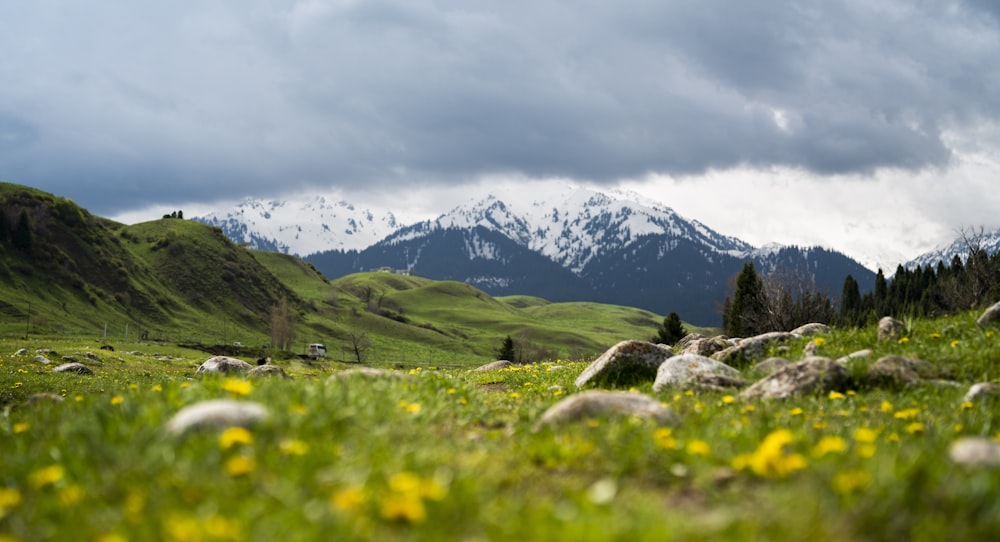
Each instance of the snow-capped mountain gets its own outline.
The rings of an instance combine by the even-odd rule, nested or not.
[[[993,231],[971,231],[959,236],[950,244],[923,254],[904,264],[905,268],[913,270],[918,266],[924,267],[929,266],[936,267],[939,261],[949,265],[956,255],[966,262],[969,255],[970,245],[977,246],[988,254],[994,254],[1000,251],[1000,229]]]
[[[221,228],[228,238],[249,248],[295,254],[303,256],[325,250],[356,250],[363,249],[377,242],[398,229],[399,225],[391,212],[377,214],[367,209],[359,209],[345,201],[332,201],[323,195],[299,200],[268,201],[252,198],[245,199],[230,209],[193,218],[198,221]]]
[[[404,227],[364,250],[331,250],[306,257],[325,275],[333,277],[353,272],[387,267],[401,269],[426,277],[468,282],[493,295],[528,294],[556,301],[595,301],[643,307],[660,314],[675,310],[687,321],[702,325],[718,325],[719,308],[728,290],[727,281],[738,273],[744,262],[752,259],[765,274],[776,270],[835,296],[839,294],[846,276],[851,273],[864,291],[874,284],[874,273],[842,254],[818,248],[806,249],[770,246],[760,249],[682,217],[669,208],[622,192],[609,194],[567,186],[556,193],[488,195],[459,206],[440,217]]]
[[[619,192],[603,193],[569,186],[559,192],[546,195],[545,199],[509,198],[489,194],[483,199],[471,201],[434,220],[403,228],[386,238],[385,243],[394,244],[448,229],[470,230],[480,227],[502,234],[519,245],[546,257],[578,275],[597,257],[611,247],[626,246],[645,236],[660,235],[691,240],[714,252],[736,256],[748,253],[753,247],[735,238],[724,236],[696,221],[683,219],[671,209],[633,194]]]

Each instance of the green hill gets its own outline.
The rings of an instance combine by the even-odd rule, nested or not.
[[[5,336],[91,336],[100,341],[156,341],[227,345],[237,342],[258,348],[271,342],[272,310],[286,300],[295,335],[291,350],[300,354],[313,341],[327,344],[330,359],[394,365],[435,364],[469,365],[489,361],[505,337],[511,335],[523,360],[572,359],[595,355],[620,340],[651,337],[663,317],[633,308],[591,303],[553,303],[531,296],[494,298],[468,284],[387,273],[360,273],[329,280],[302,259],[282,254],[247,250],[229,241],[219,229],[184,219],[164,218],[129,226],[92,215],[69,200],[22,186],[0,183],[0,332]]]

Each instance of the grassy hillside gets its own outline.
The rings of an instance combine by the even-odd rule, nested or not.
[[[17,185],[0,184],[0,255],[0,336],[80,336],[102,341],[149,341],[231,345],[236,342],[259,348],[270,343],[271,310],[285,298],[294,316],[294,353],[304,353],[307,343],[327,343],[330,359],[386,365],[471,365],[491,360],[506,335],[512,336],[522,359],[589,357],[624,339],[651,337],[662,318],[647,311],[592,303],[553,304],[541,299],[522,296],[496,299],[466,284],[381,273],[362,273],[329,280],[309,264],[288,255],[247,250],[229,241],[219,229],[184,219],[166,218],[128,226],[92,215],[69,200]],[[29,247],[21,236],[29,231]]]

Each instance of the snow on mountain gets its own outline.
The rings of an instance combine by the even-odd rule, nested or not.
[[[950,244],[920,255],[904,264],[907,269],[915,269],[918,265],[924,267],[928,265],[934,267],[942,260],[948,266],[956,255],[964,261],[968,259],[970,245],[977,246],[991,255],[1000,252],[1000,229],[989,232],[970,232],[957,238]]]
[[[623,247],[645,236],[660,235],[691,240],[715,252],[737,256],[749,253],[754,247],[735,238],[724,236],[695,221],[685,219],[669,208],[632,193],[618,192],[604,193],[568,185],[541,193],[513,193],[500,196],[492,194],[472,200],[435,219],[403,228],[386,239],[386,243],[393,244],[421,237],[438,230],[451,229],[471,230],[478,226],[501,234],[522,246],[545,256],[579,275],[591,260],[610,249]],[[486,254],[486,247],[478,246],[474,248],[477,255]]]
[[[295,200],[277,201],[268,201],[252,198],[247,198],[230,209],[211,213],[193,219],[220,228],[230,239],[254,249],[291,253],[303,256],[326,250],[363,249],[377,242],[398,229],[399,225],[391,212],[376,213],[366,209],[359,209],[346,201],[334,201],[324,196],[315,196]]]

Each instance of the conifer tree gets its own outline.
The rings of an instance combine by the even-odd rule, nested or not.
[[[16,226],[11,233],[11,240],[15,248],[25,252],[30,252],[33,242],[32,228],[26,210],[22,210]]]
[[[687,333],[679,316],[676,312],[671,312],[664,319],[663,324],[657,329],[657,333],[652,342],[671,345],[683,338]]]
[[[749,336],[764,331],[762,327],[766,319],[767,304],[766,302],[763,281],[756,271],[752,262],[746,262],[736,281],[736,288],[729,311],[729,317],[727,321],[727,333],[732,336]]]
[[[514,343],[511,337],[508,334],[505,339],[504,339],[500,348],[497,352],[497,360],[515,361],[516,354],[514,347]]]

